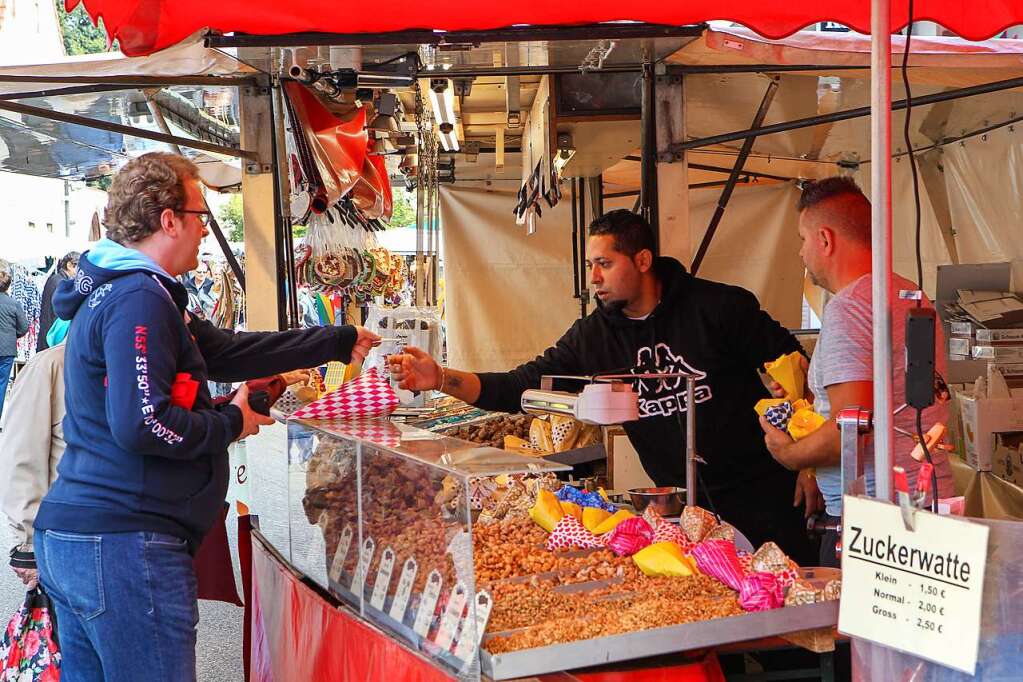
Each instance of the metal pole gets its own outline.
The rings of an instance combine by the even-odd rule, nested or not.
[[[573,274],[573,296],[576,300],[580,298],[580,281],[581,283],[578,233],[579,229],[578,218],[578,212],[576,202],[576,178],[570,178],[571,188],[572,228],[571,238],[572,242]]]
[[[696,470],[696,456],[695,443],[696,433],[695,410],[695,387],[696,381],[695,377],[686,377],[686,439],[685,460],[686,492],[687,505],[696,507],[696,483],[697,479]]]
[[[648,60],[643,67],[641,110],[641,193],[640,197],[641,215],[651,227],[654,235],[658,236],[658,192],[656,163],[657,155],[656,130],[656,117],[654,67]]]
[[[756,137],[746,137],[720,196],[714,213],[700,244],[691,266],[692,275],[696,275],[719,225],[737,182],[754,144]],[[779,83],[778,78],[772,78],[765,92],[751,125],[751,129],[756,129],[762,125],[777,90]]]
[[[894,441],[893,420],[892,353],[891,330],[892,244],[891,179],[891,31],[890,0],[871,0],[871,129],[872,269],[874,433],[876,497],[889,502],[892,498],[892,445]]]
[[[581,275],[580,298],[580,318],[586,317],[587,313],[588,287],[586,283],[585,252],[586,230],[587,227],[585,199],[586,195],[586,183],[584,178],[578,178],[578,184],[579,188],[578,195],[578,215],[580,228],[578,238],[579,243],[578,256],[580,265],[579,267]]]
[[[277,121],[281,113],[278,109],[279,102],[275,99],[274,90],[272,86],[267,93],[270,117],[271,168],[273,190],[274,224],[274,240],[277,287],[278,330],[285,330],[289,328],[289,289],[293,283],[294,270],[289,270],[286,254],[284,231],[291,229],[290,222],[284,219],[283,203],[286,199],[282,187],[279,173],[281,165]]]
[[[863,117],[873,114],[873,107],[859,107],[853,109],[808,117],[761,127],[756,129],[736,131],[697,139],[671,145],[669,149],[673,153],[740,140],[753,136],[762,136]],[[911,98],[914,107],[961,99],[968,97],[1023,87],[1023,77],[1004,80]],[[889,94],[890,110],[894,111],[906,108],[906,100],[901,100],[891,103]],[[890,74],[886,80],[890,83]]]

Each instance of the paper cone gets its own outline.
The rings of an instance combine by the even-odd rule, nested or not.
[[[765,364],[765,368],[768,374],[783,387],[789,400],[795,400],[803,398],[805,391],[805,384],[806,376],[801,364],[802,355],[795,351],[780,357],[776,360]]]

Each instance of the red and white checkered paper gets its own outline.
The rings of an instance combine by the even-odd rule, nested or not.
[[[343,385],[339,388],[293,413],[290,418],[321,419],[373,417],[389,416],[395,409],[399,402],[397,395],[386,380],[380,376],[376,369],[370,369],[361,375]]]

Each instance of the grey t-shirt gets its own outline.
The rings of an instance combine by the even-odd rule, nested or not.
[[[832,416],[826,387],[837,384],[856,381],[873,381],[871,290],[871,277],[867,273],[837,293],[825,306],[820,335],[809,369],[808,384],[815,397],[814,407],[817,412],[828,418]],[[915,301],[898,299],[899,290],[915,290],[917,285],[895,274],[893,278],[892,345],[893,401],[896,408],[905,403],[905,322],[907,311],[917,305]],[[841,467],[817,467],[818,485],[825,499],[827,514],[840,517],[842,509]],[[896,433],[894,443],[894,463],[906,469],[911,489],[915,487],[919,464],[909,455],[915,444],[910,438]],[[932,453],[938,480],[939,498],[953,495],[954,488],[947,453],[939,450]],[[936,404],[923,412],[923,427],[925,432],[936,422],[948,423],[948,404]],[[895,426],[916,434],[915,410],[907,407],[895,419]],[[868,490],[873,494],[873,440],[868,438],[864,448]],[[940,323],[936,322],[936,363],[938,372],[944,375],[945,365],[943,336]],[[926,298],[923,305],[933,307]]]

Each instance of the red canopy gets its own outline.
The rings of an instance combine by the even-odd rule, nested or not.
[[[493,29],[525,25],[574,25],[626,20],[669,25],[687,25],[716,19],[736,21],[769,38],[781,38],[816,22],[827,20],[847,25],[862,33],[870,33],[870,0],[792,0],[770,2],[745,0],[649,0],[645,3],[624,3],[619,0],[588,0],[584,2],[552,2],[548,0],[521,0],[505,3],[453,0],[426,3],[422,0],[395,0],[386,4],[338,3],[334,0],[228,0],[214,3],[207,0],[64,0],[69,11],[82,2],[94,21],[101,18],[111,39],[117,38],[125,55],[144,55],[170,46],[202,29],[265,35],[299,32],[378,33],[415,29],[452,31]],[[937,22],[968,40],[988,39],[1012,25],[1023,24],[1023,3],[1018,0],[915,0],[914,20]],[[892,0],[892,28],[903,27],[907,20],[906,0]]]

